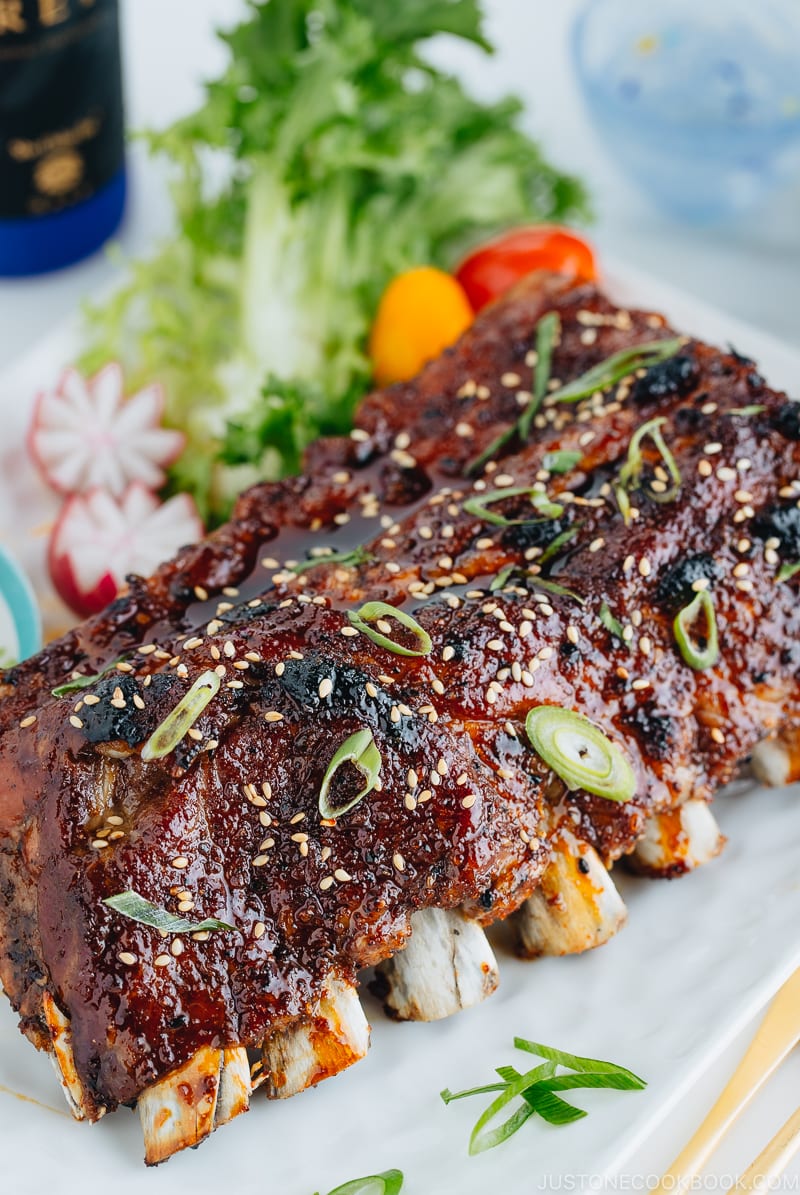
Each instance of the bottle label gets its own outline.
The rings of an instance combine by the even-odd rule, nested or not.
[[[0,219],[51,214],[88,199],[122,168],[124,134],[119,33],[118,0],[0,0]]]

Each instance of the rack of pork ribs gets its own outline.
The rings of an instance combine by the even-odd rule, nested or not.
[[[406,1020],[444,1018],[493,992],[498,968],[483,927],[509,918],[524,956],[577,953],[605,942],[626,918],[608,868],[623,857],[645,874],[676,876],[714,857],[724,842],[707,803],[749,757],[767,782],[786,783],[799,773],[800,602],[786,565],[800,559],[800,407],[767,387],[751,361],[686,337],[670,357],[576,403],[559,402],[558,389],[623,349],[675,337],[661,315],[616,307],[599,291],[538,274],[480,315],[460,341],[416,378],[365,398],[350,437],[321,440],[308,450],[304,475],[244,492],[229,523],[143,580],[137,576],[107,609],[0,678],[0,977],[27,1037],[50,1054],[75,1117],[94,1121],[121,1104],[139,1106],[149,1164],[163,1160],[245,1111],[259,1086],[272,1098],[292,1095],[362,1058],[370,1031],[357,994],[357,974],[370,966],[388,1012]],[[635,774],[635,794],[623,803],[569,788],[530,747],[525,714],[542,703],[583,714],[624,752]],[[637,428],[656,417],[680,474],[679,492],[666,503],[644,485],[624,518],[614,488]],[[380,781],[343,817],[322,817],[318,795],[333,754],[348,737],[366,728],[380,754]],[[374,599],[407,610],[432,639],[430,654],[402,657],[355,629],[347,613]],[[720,656],[712,667],[691,668],[676,643],[673,619],[706,579],[713,592]],[[222,676],[219,692],[167,757],[142,760],[142,745],[204,672]],[[488,450],[531,403],[537,325],[552,310],[561,320],[549,388],[525,438],[517,431],[493,454]],[[127,890],[192,923],[218,918],[234,930],[169,933],[125,917],[103,901]],[[532,519],[530,489],[547,492],[560,516]],[[93,685],[57,698],[52,691],[75,676],[99,675]],[[475,500],[489,493],[501,520],[487,522]],[[644,468],[657,480],[660,460],[643,439]],[[547,469],[553,459],[572,461],[566,473]]]

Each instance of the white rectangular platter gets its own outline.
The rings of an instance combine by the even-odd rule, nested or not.
[[[405,1195],[472,1195],[534,1191],[545,1175],[612,1175],[692,1086],[697,1076],[754,1015],[800,960],[800,788],[768,792],[742,783],[720,797],[716,812],[730,843],[721,860],[673,884],[619,877],[630,915],[628,927],[606,947],[583,957],[522,963],[500,949],[501,988],[484,1006],[434,1026],[389,1023],[369,995],[364,1002],[374,1030],[370,1056],[355,1068],[284,1104],[255,1098],[253,1109],[194,1153],[184,1153],[156,1171],[144,1170],[138,1118],[124,1109],[91,1129],[70,1121],[48,1061],[21,1038],[9,1006],[0,1006],[0,1191],[12,1195],[77,1195],[88,1186],[120,1195],[243,1192],[265,1195],[311,1195],[357,1176],[396,1166],[406,1174]],[[481,1099],[443,1106],[438,1091],[492,1081],[495,1065],[525,1062],[511,1047],[514,1034],[624,1064],[649,1080],[645,1093],[580,1093],[576,1101],[592,1111],[587,1119],[561,1130],[533,1121],[502,1147],[471,1160],[466,1154],[470,1128],[484,1106]],[[51,628],[64,618],[43,576],[45,528],[54,511],[24,457],[23,439],[33,397],[77,351],[76,325],[60,329],[0,381],[0,540],[21,554],[38,587]],[[618,267],[608,276],[611,293],[626,302],[665,311],[679,328],[754,356],[773,385],[800,391],[800,354],[630,269]]]

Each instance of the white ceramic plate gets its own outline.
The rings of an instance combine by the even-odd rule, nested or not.
[[[185,1153],[157,1171],[144,1171],[138,1118],[123,1110],[91,1129],[68,1118],[49,1062],[21,1039],[9,1007],[0,1007],[0,1190],[19,1195],[76,1195],[89,1186],[123,1195],[185,1191],[203,1195],[228,1191],[299,1195],[323,1192],[350,1178],[396,1166],[405,1172],[407,1195],[477,1195],[538,1190],[548,1175],[611,1175],[618,1169],[800,961],[800,815],[797,789],[767,792],[741,784],[721,797],[716,812],[730,843],[722,859],[674,884],[620,877],[630,914],[629,926],[606,948],[583,957],[524,963],[500,952],[501,988],[485,1005],[439,1025],[398,1025],[388,1022],[368,995],[364,1001],[374,1029],[370,1057],[341,1076],[283,1104],[256,1097],[253,1109],[194,1153]],[[467,1157],[467,1136],[485,1101],[479,1099],[443,1106],[438,1091],[492,1081],[494,1066],[528,1061],[511,1048],[514,1034],[627,1065],[650,1081],[645,1093],[582,1093],[576,1101],[592,1111],[588,1118],[562,1130],[532,1121],[505,1145],[478,1158]],[[0,381],[0,542],[13,548],[34,577],[51,630],[66,619],[43,575],[45,531],[56,508],[25,461],[22,444],[32,398],[76,352],[76,328],[62,327]],[[632,270],[617,268],[609,281],[615,298],[665,311],[680,328],[755,356],[772,384],[797,391],[800,381],[800,354]]]

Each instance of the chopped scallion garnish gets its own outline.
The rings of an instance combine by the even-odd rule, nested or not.
[[[635,775],[626,755],[597,726],[582,715],[556,706],[542,705],[529,710],[526,720],[526,732],[534,750],[560,777],[569,789],[582,789],[611,801],[624,802],[631,799],[636,789]]]
[[[605,600],[601,604],[599,615],[600,623],[614,636],[624,643],[625,641],[623,632],[624,628],[618,619],[614,616]]]
[[[647,422],[637,429],[630,441],[627,458],[620,471],[618,481],[614,489],[626,526],[629,522],[630,514],[629,492],[640,487],[645,462],[641,450],[641,443],[648,436],[654,443],[672,484],[668,486],[663,480],[658,483],[652,482],[647,486],[646,492],[651,499],[660,503],[671,502],[676,498],[680,489],[682,478],[674,457],[663,437],[661,429],[666,420],[663,416]]]
[[[777,570],[776,577],[776,581],[785,581],[790,579],[800,571],[800,562],[794,563],[785,563]]]
[[[346,552],[332,552],[314,557],[291,566],[289,571],[297,575],[301,574],[318,565],[333,563],[347,567],[356,567],[373,561],[377,558],[363,546],[359,546],[354,549]]]
[[[677,614],[673,623],[673,629],[676,641],[684,661],[696,670],[703,670],[714,666],[719,658],[718,631],[713,599],[709,590],[702,590],[696,594],[692,601]],[[698,636],[695,628],[697,623],[702,617],[705,621],[705,630]]]
[[[183,917],[174,915],[143,897],[135,891],[130,890],[104,899],[102,903],[129,919],[167,933],[191,933],[211,931],[224,931],[239,932],[236,927],[217,919],[212,918],[197,922],[190,921]]]
[[[517,435],[523,443],[529,438],[531,424],[547,392],[551,372],[553,351],[560,329],[560,320],[557,313],[549,312],[538,321],[536,328],[536,363],[534,367],[532,386],[532,399],[519,419],[498,435],[479,456],[470,462],[467,467],[467,475],[473,476],[480,472],[489,460]]]
[[[327,768],[320,788],[318,805],[320,814],[324,819],[335,819],[350,811],[370,792],[375,788],[379,780],[382,761],[371,730],[364,728],[347,738],[336,751]],[[330,789],[335,775],[345,763],[350,763],[360,771],[365,780],[365,784],[357,794],[343,804],[333,806],[330,801]]]
[[[568,472],[583,459],[583,453],[579,451],[560,450],[546,453],[543,459],[543,468],[552,474],[564,474]]]
[[[208,670],[199,676],[178,704],[167,716],[149,738],[142,748],[141,757],[143,761],[147,762],[165,757],[178,745],[200,716],[220,688],[220,678],[215,671]]]
[[[515,1047],[534,1054],[546,1060],[524,1074],[509,1065],[495,1068],[502,1083],[493,1083],[454,1093],[446,1089],[440,1094],[445,1104],[475,1095],[500,1093],[488,1106],[475,1125],[470,1138],[469,1152],[472,1156],[503,1143],[535,1114],[553,1125],[565,1125],[585,1117],[588,1113],[562,1099],[554,1093],[585,1088],[630,1091],[645,1089],[647,1083],[627,1069],[616,1065],[574,1055],[519,1038],[515,1038]],[[492,1130],[489,1125],[515,1097],[524,1101],[509,1118]],[[559,1067],[570,1073],[558,1074]]]
[[[738,408],[730,408],[729,415],[748,417],[762,413],[766,410],[766,406],[762,404],[753,404]]]
[[[547,393],[552,369],[552,358],[555,345],[560,333],[560,320],[557,313],[549,312],[538,321],[536,329],[536,361],[533,378],[533,398],[518,420],[517,428],[520,439],[524,442],[528,440],[533,419],[538,412]]]
[[[392,1169],[381,1174],[353,1180],[335,1188],[329,1195],[398,1195],[402,1189],[404,1178],[403,1174],[398,1170]]]
[[[110,671],[125,658],[121,657],[110,663],[98,674],[73,676],[70,680],[58,686],[52,690],[52,697],[59,698],[90,687],[104,679]]]
[[[540,566],[557,556],[561,549],[576,536],[581,524],[573,524],[573,525],[557,535],[547,546],[539,558],[537,562]]]
[[[432,651],[432,642],[428,634],[416,619],[404,611],[386,603],[378,601],[370,601],[361,606],[358,611],[348,611],[349,622],[379,646],[395,654],[410,657],[427,657]],[[388,622],[390,618],[394,619],[415,636],[419,644],[417,649],[405,646],[390,637],[391,627]]]
[[[560,504],[551,501],[545,493],[529,487],[518,487],[501,490],[494,490],[480,496],[469,499],[463,503],[463,511],[490,524],[498,526],[508,526],[525,525],[558,518],[564,513],[564,507]],[[519,496],[528,496],[537,516],[536,518],[510,519],[489,509],[491,505],[504,499]]]
[[[644,343],[621,350],[594,366],[574,380],[550,394],[550,400],[557,402],[577,402],[605,390],[641,369],[647,369],[672,357],[683,347],[684,342],[680,337]]]

